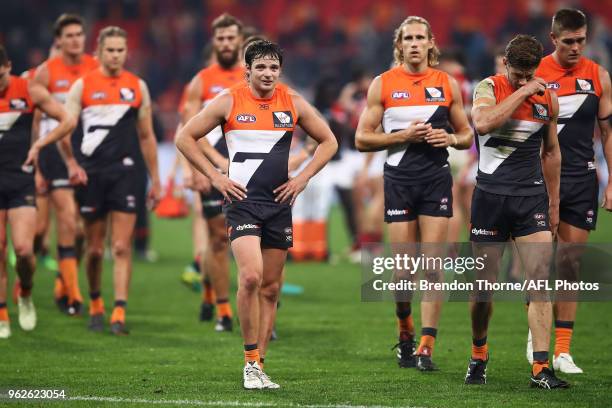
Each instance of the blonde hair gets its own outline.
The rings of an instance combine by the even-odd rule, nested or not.
[[[426,26],[429,40],[434,39],[430,23],[424,18],[417,16],[410,16],[405,19],[395,31],[393,44],[394,50],[394,61],[396,65],[401,65],[404,61],[403,51],[401,47],[402,35],[404,27],[410,24],[422,24]],[[435,43],[432,48],[428,50],[428,66],[432,67],[438,65],[438,59],[440,55],[440,52]]]
[[[100,30],[97,40],[98,51],[100,51],[103,44],[106,38],[113,37],[119,37],[124,38],[127,42],[127,32],[123,29],[117,26],[108,26]]]

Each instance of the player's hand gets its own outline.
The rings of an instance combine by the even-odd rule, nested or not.
[[[445,148],[456,145],[457,139],[454,134],[450,134],[444,129],[432,129],[425,137],[425,141],[433,147]]]
[[[29,150],[28,153],[27,157],[25,161],[22,166],[24,168],[33,167],[31,166],[38,167],[38,159],[40,151],[40,146],[36,143],[34,143]]]
[[[246,188],[238,183],[232,180],[227,176],[220,173],[216,173],[211,179],[212,186],[218,190],[224,197],[227,201],[231,203],[233,198],[239,201],[246,198]]]
[[[48,191],[48,183],[42,175],[39,169],[35,173],[35,185],[36,193],[39,195],[45,195]]]
[[[159,180],[154,180],[151,184],[151,186],[147,194],[147,209],[151,210],[155,209],[161,199],[161,190],[162,192],[161,184]]]
[[[73,159],[67,163],[67,168],[69,179],[70,184],[74,186],[79,185],[86,185],[88,180],[87,174],[83,168]]]
[[[426,136],[432,131],[431,124],[418,121],[413,121],[406,129],[402,131],[402,138],[404,142],[413,143],[419,143],[424,141]]]
[[[227,175],[229,172],[229,167],[230,161],[229,163],[229,158],[226,158],[221,164],[219,167],[220,172]]]
[[[210,193],[211,189],[211,181],[206,176],[202,174],[198,171],[194,171],[192,176],[193,184],[193,190],[206,194]]]
[[[559,204],[550,202],[549,205],[549,219],[550,229],[552,233],[553,237],[553,240],[555,240],[557,236],[557,234],[559,223]]]
[[[543,95],[546,89],[547,82],[542,79],[538,77],[535,77],[529,81],[523,86],[522,85],[521,90],[525,95],[527,97],[529,97],[536,94]]]
[[[604,199],[602,204],[602,208],[603,208],[607,211],[612,211],[612,183],[609,183],[606,188],[604,194]]]
[[[288,181],[282,185],[278,187],[273,191],[276,196],[275,198],[275,202],[282,203],[287,202],[285,201],[290,200],[290,205],[293,205],[297,197],[305,188],[309,180],[300,175],[293,178],[290,177]]]

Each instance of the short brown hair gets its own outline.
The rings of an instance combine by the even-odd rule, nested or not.
[[[212,21],[211,26],[212,31],[213,35],[217,29],[230,27],[236,25],[240,34],[242,34],[243,28],[243,24],[240,20],[233,16],[227,13],[223,13]]]
[[[586,15],[581,11],[576,9],[572,9],[566,8],[567,9],[562,9],[556,12],[552,20],[551,30],[554,35],[557,36],[563,31],[569,30],[570,31],[575,31],[584,27],[587,25]]]
[[[519,34],[512,39],[505,48],[505,57],[509,65],[516,69],[527,70],[535,69],[539,64],[543,55],[543,45],[534,37],[529,35]]]
[[[53,28],[55,37],[60,37],[64,28],[69,25],[77,24],[83,27],[84,23],[83,19],[79,16],[75,14],[64,13],[58,17],[54,24]]]
[[[9,64],[10,60],[6,51],[6,50],[2,44],[0,44],[0,66],[6,66]]]
[[[424,24],[427,28],[428,38],[432,40],[433,35],[430,23],[425,19],[419,16],[410,16],[405,19],[395,31],[394,40],[394,60],[397,65],[403,64],[404,57],[403,52],[400,46],[404,27],[410,24]],[[433,48],[428,51],[428,66],[433,66],[438,65],[438,60],[440,53],[439,49],[434,44]]]
[[[127,32],[123,29],[117,26],[108,26],[100,30],[97,40],[97,45],[99,49],[106,38],[113,37],[123,37],[127,42]]]

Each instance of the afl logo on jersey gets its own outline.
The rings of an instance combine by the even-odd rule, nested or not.
[[[558,90],[560,88],[560,84],[557,82],[549,82],[551,83],[547,83],[546,87],[549,89]]]
[[[583,79],[577,78],[576,81],[576,90],[575,88],[576,93],[595,93],[593,85],[593,81],[589,79]]]
[[[392,99],[408,99],[410,98],[410,94],[409,92],[405,90],[400,90],[402,91],[393,91],[391,95]]]
[[[425,100],[428,102],[443,102],[445,101],[444,92],[443,88],[441,87],[426,87],[425,90]]]
[[[293,120],[291,111],[279,111],[277,112],[273,112],[273,122],[275,128],[293,128]]]
[[[60,79],[55,82],[55,87],[60,88],[68,88],[70,85],[70,81],[66,79]]]
[[[533,116],[535,119],[546,120],[550,120],[549,114],[548,111],[548,106],[544,104],[540,104],[534,103],[533,106]]]
[[[256,121],[256,117],[255,115],[247,114],[238,114],[236,117],[237,122],[242,123],[255,123]]]
[[[220,93],[225,89],[223,86],[219,85],[213,85],[209,88],[209,92],[212,94],[216,94]]]
[[[129,88],[120,88],[120,97],[121,101],[128,102],[133,102],[135,99],[135,93],[133,89]]]
[[[97,92],[92,93],[91,99],[94,100],[101,100],[106,98],[106,96],[105,92],[101,91],[97,91]]]
[[[23,110],[27,109],[27,103],[26,99],[20,98],[15,98],[10,100],[9,105],[10,110]]]

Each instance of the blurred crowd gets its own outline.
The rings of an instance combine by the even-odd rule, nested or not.
[[[612,50],[612,36],[608,28],[612,23],[612,11],[600,0],[565,1],[553,0],[529,0],[513,2],[492,2],[485,0],[416,0],[409,2],[394,0],[369,1],[365,0],[311,0],[305,1],[271,0],[264,2],[249,0],[92,0],[84,2],[69,0],[23,0],[2,2],[0,42],[5,44],[13,60],[14,71],[19,72],[41,63],[46,57],[52,42],[52,22],[63,12],[73,12],[84,16],[88,24],[88,51],[94,51],[96,33],[106,25],[119,25],[128,31],[130,39],[130,53],[129,68],[143,77],[147,81],[156,104],[156,114],[164,130],[164,138],[171,138],[178,119],[176,109],[183,85],[201,68],[203,49],[209,40],[211,20],[222,12],[227,11],[242,19],[252,32],[262,32],[281,44],[286,51],[285,80],[312,100],[316,88],[323,83],[333,83],[339,89],[364,70],[373,75],[383,72],[391,64],[393,31],[408,14],[420,15],[431,21],[438,45],[461,64],[466,78],[474,81],[495,72],[494,59],[500,45],[519,32],[535,35],[550,52],[550,16],[561,4],[579,7],[587,12],[589,20],[589,47],[586,55],[609,69]]]

